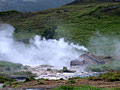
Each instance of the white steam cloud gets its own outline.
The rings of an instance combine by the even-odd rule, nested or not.
[[[14,31],[14,27],[8,24],[0,24],[0,60],[4,60],[12,62],[19,63],[26,65],[36,65],[47,64],[55,66],[69,66],[69,62],[70,60],[74,60],[77,57],[81,55],[83,51],[87,51],[87,49],[85,47],[72,44],[70,44],[64,41],[64,39],[62,38],[59,40],[52,39],[50,40],[43,39],[42,41],[40,36],[35,36],[33,40],[32,38],[30,41],[30,44],[24,44],[23,42],[19,42],[14,39],[13,35]]]

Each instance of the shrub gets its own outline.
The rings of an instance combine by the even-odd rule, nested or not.
[[[9,10],[11,11],[6,11],[0,12],[0,16],[5,16],[15,14],[17,14],[22,13],[14,10]]]
[[[72,86],[62,86],[57,89],[55,90],[74,90],[76,88]]]
[[[46,84],[43,82],[39,81],[38,84]]]
[[[70,79],[67,83],[69,84],[73,84],[77,82],[73,79],[71,81]]]
[[[25,81],[26,82],[32,81],[36,79],[33,77],[27,77]]]
[[[63,72],[67,72],[68,71],[67,67],[63,67]]]
[[[15,81],[5,76],[0,76],[0,83],[10,82]]]
[[[52,71],[52,69],[48,68],[47,67],[47,71]]]
[[[58,28],[55,26],[51,26],[53,27],[50,27],[44,30],[43,35],[42,33],[42,37],[45,37],[47,39],[53,39],[55,35],[55,30]]]

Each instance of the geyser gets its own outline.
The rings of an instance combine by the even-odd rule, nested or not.
[[[65,66],[69,66],[69,64],[70,60],[74,60],[75,58],[80,56],[83,52],[88,50],[83,46],[74,45],[73,43],[69,44],[68,42],[65,42],[63,38],[62,38],[58,40],[52,39],[48,40],[44,39],[41,39],[41,37],[37,35],[32,39],[30,39],[30,43],[29,44],[25,44],[22,42],[20,42],[16,41],[13,35],[14,31],[14,27],[8,24],[0,24],[0,60],[4,60],[12,62],[19,63],[26,65],[32,65],[32,66],[36,65],[47,64],[60,67]]]

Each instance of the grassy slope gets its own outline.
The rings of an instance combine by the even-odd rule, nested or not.
[[[76,87],[70,86],[62,86],[58,88],[52,90],[119,90],[120,88],[112,89],[107,89],[109,88],[106,89],[95,87],[85,85],[83,86]]]
[[[72,41],[72,42],[87,46],[88,43],[91,37],[92,36],[99,37],[99,35],[95,33],[98,32],[105,35],[107,35],[118,36],[119,38],[120,32],[120,24],[119,26],[120,17],[119,10],[120,12],[120,7],[119,3],[111,3],[109,2],[105,3],[95,3],[84,5],[67,5],[59,8],[46,10],[44,11],[37,12],[31,13],[23,13],[13,14],[8,16],[8,15],[3,16],[1,15],[0,21],[6,22],[11,24],[17,28],[17,33],[15,33],[15,35],[17,38],[18,39],[26,39],[35,35],[36,34],[37,34],[41,35],[46,27],[48,27],[54,24],[58,26],[58,29],[57,29],[55,38],[59,39],[57,38],[63,37],[67,40]],[[109,11],[103,12],[101,11],[104,10],[104,8],[107,8],[111,6],[117,6],[117,9],[107,10]],[[68,10],[68,12],[64,12],[64,8]],[[56,12],[60,10],[60,13],[56,13]]]
[[[0,61],[0,70],[1,72],[0,73],[6,72],[10,72],[20,70],[24,67],[20,64],[13,63],[5,61]]]

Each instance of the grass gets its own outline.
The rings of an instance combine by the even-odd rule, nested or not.
[[[101,65],[92,65],[87,67],[87,69],[88,71],[99,72],[112,71],[120,71],[120,62],[118,61],[113,61],[115,60],[111,61],[111,63],[109,63]]]
[[[107,81],[120,81],[120,72],[118,71],[113,71],[115,72],[110,72],[102,74],[98,75],[100,76],[93,77],[95,76],[89,77],[89,80],[94,80],[94,81],[98,80]]]
[[[11,72],[20,70],[24,68],[21,64],[13,63],[6,61],[0,61],[0,67],[1,73],[4,72]]]
[[[5,76],[0,75],[0,83],[11,82],[15,81]]]
[[[75,84],[77,82],[73,79],[72,79],[68,81],[67,84]]]
[[[84,85],[82,86],[77,87],[71,86],[62,86],[58,88],[52,90],[119,90],[120,88],[112,89],[107,89],[103,88],[105,89],[96,87]]]
[[[1,16],[0,20],[4,22],[12,24],[16,29],[17,27],[17,32],[13,34],[15,35],[17,39],[27,39],[32,37],[37,34],[40,35],[42,35],[45,29],[53,25],[57,25],[57,28],[56,33],[54,38],[58,39],[64,36],[65,40],[83,45],[84,45],[89,48],[88,46],[91,36],[95,36],[97,38],[100,36],[96,35],[96,32],[98,32],[101,34],[106,35],[119,36],[120,34],[120,30],[119,21],[120,19],[119,14],[120,6],[118,2],[117,3],[113,3],[107,2],[105,3],[94,3],[83,5],[67,5],[59,8],[51,9],[46,10],[37,12],[30,13],[26,13],[18,14],[14,16],[11,17],[11,15],[7,16]],[[110,10],[103,12],[101,11],[105,9],[111,6],[115,6],[118,8]],[[69,12],[64,12],[65,9],[69,10],[67,11]],[[60,10],[60,13],[57,13],[58,10]],[[17,20],[17,24],[16,22]]]
[[[6,61],[0,61],[0,75],[8,77],[12,78],[11,77],[17,77],[15,78],[23,76],[27,77],[32,76],[36,76],[36,74],[34,74],[29,71],[22,71],[25,70],[29,69],[21,64],[15,63],[14,63]],[[13,75],[14,75],[15,76],[13,76]]]

